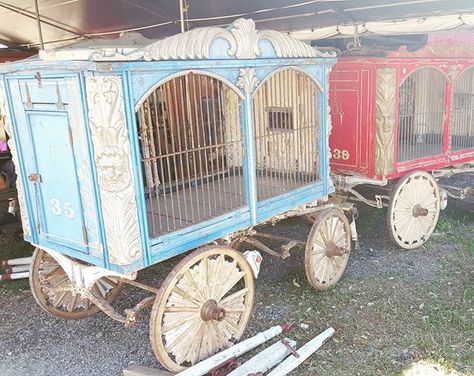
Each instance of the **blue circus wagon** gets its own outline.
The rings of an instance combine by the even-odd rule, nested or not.
[[[150,322],[150,336],[154,352],[163,365],[174,372],[195,363],[239,339],[248,323],[254,299],[254,278],[261,260],[255,250],[242,254],[236,250],[245,244],[279,257],[286,258],[293,247],[305,248],[305,269],[310,283],[317,289],[328,288],[342,276],[351,248],[350,207],[339,207],[327,199],[334,189],[329,176],[328,153],[328,75],[335,58],[331,53],[319,51],[278,31],[256,30],[253,20],[240,19],[227,29],[212,27],[196,29],[158,41],[148,41],[135,35],[115,42],[93,42],[40,53],[40,58],[9,64],[3,69],[0,96],[18,174],[19,199],[25,239],[36,246],[30,273],[31,289],[40,307],[55,315],[71,319],[87,317],[101,310],[116,320],[132,326],[140,310],[153,304]],[[282,252],[275,252],[260,241],[273,236],[260,231],[259,225],[302,214],[313,222],[307,243],[273,235],[274,240],[283,241]],[[135,281],[138,270],[193,249],[172,271],[159,289]],[[120,315],[110,305],[125,283],[156,293]]]

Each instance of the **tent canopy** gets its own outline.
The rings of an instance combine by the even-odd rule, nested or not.
[[[267,28],[283,31],[308,30],[339,25],[363,24],[367,22],[467,13],[474,11],[474,2],[462,0],[266,0],[183,0],[187,7],[185,24],[188,29],[204,26],[229,24],[238,17],[253,18],[261,30]],[[180,11],[179,0],[38,0],[42,33],[46,49],[70,43],[85,38],[117,38],[122,31],[138,31],[147,38],[156,39],[178,33],[180,29]],[[37,27],[35,8],[35,0],[0,0],[0,41],[10,46],[38,48],[40,39]]]

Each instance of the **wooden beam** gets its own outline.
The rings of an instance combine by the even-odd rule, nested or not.
[[[123,376],[172,376],[176,374],[172,373],[162,370],[141,366],[135,365],[133,366],[127,367],[127,368],[123,370]]]

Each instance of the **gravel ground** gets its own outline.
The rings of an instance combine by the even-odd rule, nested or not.
[[[474,273],[474,216],[464,204],[464,210],[449,209],[443,213],[437,230],[428,244],[416,251],[401,251],[390,242],[385,225],[385,211],[361,206],[359,223],[360,249],[353,251],[346,272],[338,285],[329,291],[318,293],[311,289],[305,279],[302,252],[295,251],[290,259],[282,261],[266,257],[257,284],[256,304],[246,337],[281,322],[295,322],[298,327],[287,335],[302,344],[329,326],[336,327],[336,335],[317,355],[310,358],[294,375],[375,375],[398,374],[417,360],[429,358],[441,361],[467,374],[474,371]],[[148,339],[148,311],[144,312],[133,329],[127,329],[101,314],[79,321],[67,321],[50,316],[38,307],[24,282],[17,282],[9,285],[0,285],[0,376],[53,375],[119,375],[125,367],[136,364],[159,368]],[[267,229],[280,234],[305,239],[310,226],[302,219],[290,219]],[[175,259],[147,269],[140,274],[139,280],[157,287],[176,263]],[[147,294],[127,286],[114,304],[119,311],[132,306]],[[0,233],[0,260],[3,250],[20,241]],[[304,331],[297,325],[304,321],[310,328]],[[12,233],[16,225],[9,225],[7,233]]]

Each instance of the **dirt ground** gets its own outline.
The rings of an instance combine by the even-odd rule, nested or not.
[[[250,325],[244,336],[249,336],[281,322],[295,322],[295,329],[286,335],[302,344],[331,325],[336,329],[335,337],[300,367],[293,375],[399,375],[414,364],[426,360],[433,361],[465,375],[474,374],[474,211],[465,204],[452,203],[442,214],[437,229],[430,241],[418,251],[399,250],[390,242],[385,223],[385,211],[361,206],[358,227],[360,238],[360,249],[354,250],[343,278],[333,289],[317,293],[309,287],[304,274],[302,252],[295,251],[290,259],[282,261],[265,257],[261,273],[257,281],[256,303]],[[46,375],[120,375],[123,368],[135,364],[159,368],[148,339],[148,311],[139,317],[138,326],[128,330],[101,314],[81,321],[66,321],[48,315],[36,305],[25,281],[0,284],[0,375],[9,376]],[[30,248],[16,237],[17,223],[0,228],[0,259],[30,252]],[[310,226],[302,219],[290,219],[268,229],[273,232],[305,239]],[[141,281],[157,286],[177,261],[176,259],[145,270],[139,277]],[[141,291],[127,287],[114,305],[122,311],[146,295]],[[300,328],[301,323],[308,325],[308,329]]]

